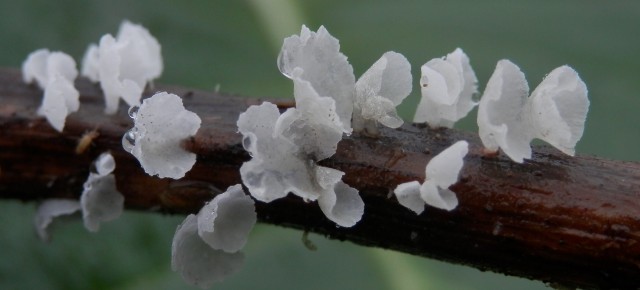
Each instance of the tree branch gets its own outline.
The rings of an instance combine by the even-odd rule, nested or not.
[[[257,203],[259,221],[323,234],[332,239],[347,240],[363,245],[385,248],[503,273],[574,287],[636,289],[640,284],[640,163],[607,160],[589,156],[568,157],[549,147],[535,147],[533,159],[522,164],[513,163],[504,156],[488,157],[483,155],[481,143],[475,134],[446,129],[433,130],[420,125],[406,125],[396,130],[382,129],[380,139],[352,136],[341,140],[336,155],[321,164],[347,172],[343,181],[359,189],[366,205],[364,217],[354,228],[338,228],[323,215],[316,204],[309,204],[296,197],[288,197],[268,204]],[[55,197],[78,198],[91,162],[101,153],[109,149],[118,163],[115,171],[118,189],[125,195],[126,208],[171,213],[194,213],[219,190],[240,182],[239,166],[250,158],[240,145],[241,137],[236,131],[236,117],[250,105],[262,101],[161,85],[155,90],[165,90],[182,96],[187,109],[194,111],[202,118],[202,126],[195,137],[185,142],[185,148],[198,154],[198,161],[192,170],[180,181],[150,177],[145,174],[135,159],[121,148],[121,136],[133,125],[123,105],[115,116],[103,115],[104,104],[100,89],[83,78],[75,82],[82,96],[80,110],[69,116],[63,133],[56,132],[36,111],[41,102],[42,90],[22,83],[19,71],[12,69],[0,69],[0,198],[32,201]],[[470,149],[458,183],[452,187],[461,202],[452,212],[429,208],[419,216],[398,204],[390,194],[398,183],[424,179],[425,166],[431,157],[461,138],[470,142]],[[99,134],[84,152],[77,154],[75,150],[82,135],[95,129]],[[283,109],[292,104],[279,103]]]

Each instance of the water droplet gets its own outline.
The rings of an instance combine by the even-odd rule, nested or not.
[[[139,111],[139,106],[131,106],[128,111],[128,113],[129,117],[135,120],[137,115],[138,109]]]
[[[292,78],[292,77],[286,70],[285,58],[288,57],[284,54],[286,54],[286,51],[281,51],[281,52],[278,56],[277,61],[277,65],[280,71],[284,76],[288,78]]]
[[[135,145],[135,140],[137,136],[137,135],[134,131],[134,129],[127,131],[124,135],[122,139],[122,145],[125,150],[130,153],[132,152],[133,148]]]
[[[245,150],[250,152],[251,151],[250,148],[252,144],[252,141],[250,137],[249,136],[245,136],[242,141],[242,144]]]

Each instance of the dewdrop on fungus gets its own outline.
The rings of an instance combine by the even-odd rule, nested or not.
[[[57,131],[62,132],[64,128],[66,117],[71,113],[79,110],[79,93],[74,86],[74,81],[78,74],[75,61],[67,54],[60,52],[50,52],[46,49],[40,49],[31,53],[24,62],[22,68],[23,80],[27,83],[36,82],[40,88],[44,90],[43,101],[37,112],[39,116],[44,116],[47,120]]]
[[[394,191],[399,203],[418,214],[422,213],[425,204],[438,208],[450,211],[456,208],[458,204],[458,200],[455,193],[448,188],[458,181],[459,173],[463,166],[464,158],[468,152],[468,143],[465,141],[458,141],[431,159],[427,165],[425,171],[425,181],[421,184],[417,181],[410,182],[399,184]]]
[[[564,153],[573,156],[575,152],[575,145],[582,136],[589,105],[586,86],[573,69],[567,66],[558,67],[548,74],[528,98],[529,88],[524,75],[516,65],[507,60],[500,60],[486,87],[485,91],[481,99],[478,114],[479,135],[485,147],[490,150],[495,151],[502,149],[513,161],[521,163],[526,159],[530,159],[532,154],[530,142],[537,138],[547,142]]]
[[[109,34],[103,36],[98,45],[90,44],[83,58],[81,74],[95,82],[99,82],[104,93],[106,106],[105,110],[106,114],[114,114],[117,110],[120,97],[130,106],[139,105],[142,93],[147,83],[160,76],[163,69],[163,63],[160,44],[149,32],[146,28],[128,21],[123,21],[115,38]]]
[[[426,123],[435,128],[440,127],[446,127],[450,128],[460,119],[466,116],[477,104],[472,99],[473,95],[477,93],[477,79],[466,54],[459,48],[458,48],[443,58],[432,59],[421,67],[422,75],[420,81],[422,96],[414,118],[414,122],[419,123]]]
[[[157,175],[162,178],[168,177],[175,179],[181,178],[194,166],[196,159],[196,155],[183,149],[181,145],[183,140],[195,135],[201,124],[201,119],[194,113],[184,108],[181,98],[174,94],[160,92],[145,100],[139,108],[130,110],[130,114],[134,121],[134,127],[123,135],[122,145],[124,149],[134,155],[138,160],[147,174],[152,175]]]

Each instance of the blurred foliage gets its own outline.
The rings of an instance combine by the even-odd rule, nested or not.
[[[590,90],[591,106],[584,137],[577,147],[578,154],[593,154],[616,159],[640,161],[640,127],[626,120],[638,119],[640,64],[640,1],[602,1],[393,1],[371,0],[347,1],[331,0],[296,2],[292,0],[210,1],[63,1],[32,0],[28,1],[0,1],[0,66],[18,67],[29,52],[42,47],[65,51],[79,60],[90,42],[97,42],[103,33],[115,33],[121,20],[126,19],[145,25],[161,42],[165,59],[165,72],[160,82],[212,90],[219,84],[222,91],[254,96],[291,97],[291,83],[278,72],[275,61],[282,38],[297,32],[303,23],[314,29],[323,24],[340,42],[358,77],[386,51],[393,50],[404,54],[413,65],[414,80],[417,85],[421,64],[461,46],[470,57],[482,90],[498,59],[509,58],[524,70],[533,89],[547,72],[562,64],[569,64],[579,72]],[[0,205],[0,289],[186,289],[180,277],[170,270],[170,249],[172,234],[183,217],[129,212],[118,220],[104,225],[98,234],[88,234],[80,223],[69,223],[56,229],[52,243],[45,244],[37,240],[32,228],[34,205],[3,201]],[[545,289],[542,283],[487,273],[473,269],[376,249],[369,249],[310,235],[319,248],[317,252],[307,251],[300,241],[301,232],[261,224],[254,232],[246,250],[247,262],[242,272],[214,288],[223,289],[456,289]],[[419,100],[418,86],[401,107],[403,116],[409,120]],[[468,130],[476,130],[474,113],[458,126]]]

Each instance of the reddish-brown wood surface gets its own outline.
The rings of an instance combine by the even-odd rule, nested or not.
[[[364,217],[354,228],[339,228],[325,218],[316,204],[289,197],[268,204],[256,203],[260,221],[320,233],[334,239],[345,240],[364,245],[386,248],[493,271],[575,287],[633,289],[640,288],[640,164],[587,156],[568,157],[549,147],[535,147],[533,159],[522,164],[512,162],[503,156],[483,157],[481,144],[475,134],[446,129],[435,130],[420,126],[407,124],[397,130],[383,129],[379,139],[355,136],[347,137],[340,142],[337,154],[321,164],[345,171],[344,182],[359,189],[366,205]],[[117,166],[115,171],[118,189],[125,195],[127,208],[168,213],[194,213],[219,190],[241,182],[238,169],[249,157],[240,144],[241,138],[236,131],[236,119],[248,106],[262,101],[168,86],[157,86],[155,90],[165,90],[183,96],[186,108],[197,113],[202,118],[202,126],[195,137],[185,141],[185,148],[198,154],[197,165],[180,181],[147,176],[133,157],[121,149],[121,135],[133,125],[123,104],[115,116],[103,115],[104,106],[100,88],[81,79],[75,83],[81,94],[81,110],[68,116],[64,133],[57,132],[35,113],[40,104],[42,91],[34,86],[23,85],[18,70],[0,68],[0,198],[33,201],[54,197],[78,198],[92,160],[107,149],[115,156]],[[460,205],[450,212],[429,208],[419,216],[399,205],[390,193],[398,183],[414,180],[423,181],[425,165],[432,157],[454,142],[463,139],[469,141],[470,147],[459,182],[451,188],[458,194]],[[100,134],[81,155],[74,151],[83,133],[93,130]]]

